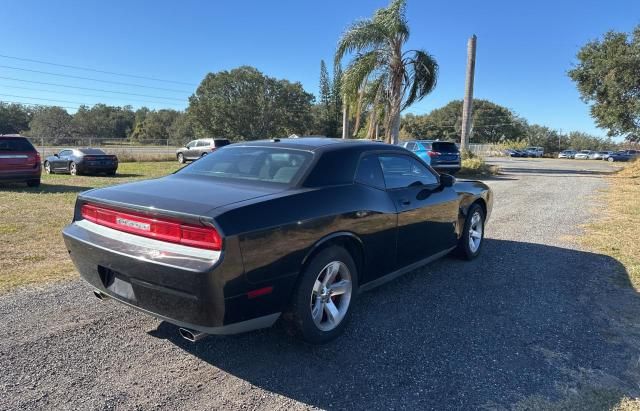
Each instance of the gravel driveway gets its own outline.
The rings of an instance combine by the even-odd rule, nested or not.
[[[544,404],[565,402],[577,408],[595,404],[614,404],[624,396],[639,396],[640,300],[630,286],[623,267],[611,258],[579,250],[569,238],[580,233],[580,224],[588,220],[599,191],[607,185],[602,173],[612,170],[605,162],[507,159],[497,160],[506,173],[488,181],[497,195],[482,256],[471,263],[448,257],[361,296],[345,336],[320,348],[304,345],[288,336],[281,327],[230,337],[210,337],[194,345],[180,339],[176,328],[117,304],[98,301],[81,280],[0,295],[0,409],[259,409],[334,408],[347,409],[538,408]]]

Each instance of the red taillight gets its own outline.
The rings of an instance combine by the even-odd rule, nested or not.
[[[34,168],[37,168],[41,163],[41,158],[39,152],[36,152],[35,155],[35,163]]]
[[[428,151],[429,158],[430,157],[436,157],[440,155],[441,154],[440,152],[432,151]]]
[[[118,230],[142,236],[193,247],[215,250],[220,250],[222,241],[220,236],[216,229],[212,227],[197,226],[176,221],[145,216],[141,214],[120,211],[90,204],[82,204],[81,214],[83,218],[92,222]]]
[[[86,160],[93,161],[91,160],[96,160],[96,157],[94,156],[85,156],[84,159]]]

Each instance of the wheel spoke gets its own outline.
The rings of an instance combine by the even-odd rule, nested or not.
[[[328,321],[331,323],[336,323],[337,320],[339,315],[339,312],[336,306],[332,300],[328,300],[324,305],[324,311],[326,312]]]
[[[352,287],[351,281],[347,280],[342,280],[340,281],[335,283],[330,286],[329,289],[332,297],[333,296],[344,294],[351,291],[351,287]]]
[[[470,236],[475,239],[479,239],[481,238],[481,234],[480,232],[475,230],[471,230],[470,232]]]
[[[316,323],[320,323],[322,319],[323,310],[325,305],[320,297],[316,297],[312,309],[312,317]]]
[[[339,271],[339,263],[335,262],[327,266],[326,273],[325,277],[323,281],[323,285],[328,286],[332,284],[336,276]]]
[[[313,287],[313,294],[318,295],[321,293],[322,289],[322,283],[318,280],[316,278],[316,280]]]

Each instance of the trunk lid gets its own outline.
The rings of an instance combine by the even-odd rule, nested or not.
[[[31,169],[37,167],[38,159],[38,153],[27,139],[22,137],[0,137],[0,171],[13,171],[23,169]]]
[[[191,215],[206,216],[211,210],[238,202],[269,195],[282,191],[283,187],[267,187],[263,185],[231,183],[224,182],[205,176],[175,174],[162,178],[131,183],[89,191],[81,195],[80,199],[87,202],[115,203],[124,208],[153,211],[161,214],[165,212]]]

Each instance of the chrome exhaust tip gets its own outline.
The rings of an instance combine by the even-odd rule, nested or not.
[[[194,343],[207,336],[205,333],[197,331],[184,328],[179,328],[179,332],[182,337],[188,341]]]
[[[108,298],[108,296],[97,290],[94,290],[93,292],[94,296],[100,300],[104,300]]]

